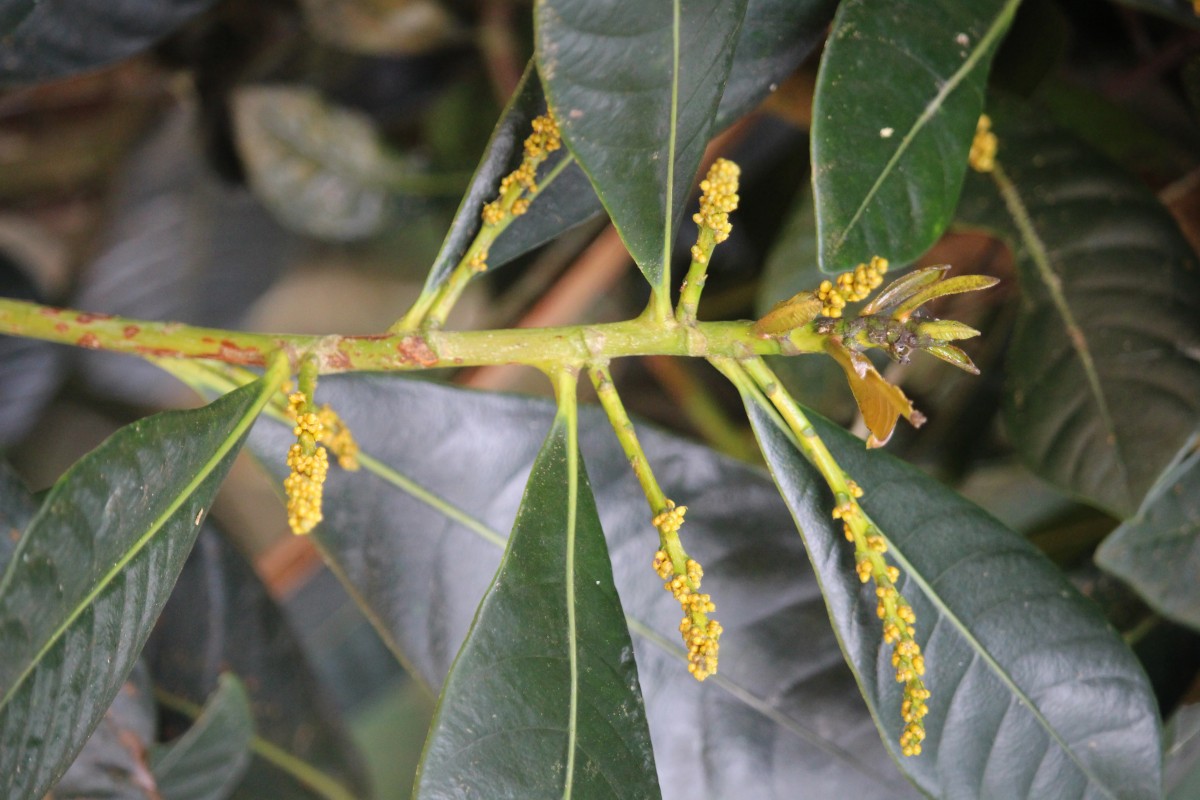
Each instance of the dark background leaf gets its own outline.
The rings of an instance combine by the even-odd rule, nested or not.
[[[37,504],[20,478],[6,460],[0,459],[0,573],[5,569],[21,533],[37,511]]]
[[[45,80],[95,68],[142,51],[212,5],[214,0],[4,0],[0,10],[0,34],[3,38],[3,47],[0,51],[0,83],[7,84]]]
[[[901,266],[912,262],[935,242],[951,220],[966,168],[967,156],[983,102],[989,64],[1017,6],[1016,0],[984,0],[968,3],[915,0],[888,2],[849,0],[841,4],[822,58],[813,109],[812,160],[821,268],[828,273],[848,270],[878,254]]]
[[[760,472],[644,426],[639,433],[656,473],[669,495],[690,508],[682,536],[689,553],[706,568],[705,585],[717,604],[716,618],[723,624],[720,673],[701,684],[688,675],[678,631],[679,608],[650,568],[657,541],[645,500],[600,410],[581,409],[581,446],[608,540],[616,583],[629,618],[664,797],[794,798],[800,785],[815,799],[851,792],[865,800],[911,796],[883,749],[838,648],[819,591],[787,512],[770,481]],[[458,391],[411,380],[346,376],[324,378],[317,399],[334,404],[372,455],[437,492],[449,504],[442,512],[371,474],[331,471],[319,543],[374,618],[384,638],[412,670],[431,686],[440,686],[500,560],[504,531],[510,528],[535,455],[555,410],[546,401]],[[264,419],[252,436],[253,448],[276,473],[291,430]]]
[[[714,117],[732,61],[746,0],[677,0],[648,6],[635,0],[611,2],[601,7],[583,0],[546,0],[535,7],[538,69],[565,142],[587,174],[631,255],[653,287],[660,285],[685,203],[713,126]]]
[[[0,786],[10,798],[39,797],[64,771],[103,716],[136,659],[192,545],[202,519],[241,444],[239,426],[260,400],[257,382],[196,411],[161,413],[122,429],[75,466],[55,485],[17,546],[0,581],[0,684],[5,691],[0,704]],[[131,560],[109,580],[108,573],[125,557]]]
[[[445,682],[418,775],[414,797],[437,798],[463,794],[480,797],[563,796],[653,798],[660,796],[633,652],[595,503],[575,442],[574,422],[560,412],[534,464],[502,561]]]
[[[1154,492],[1139,511],[1107,537],[1095,555],[1097,565],[1126,581],[1153,607],[1168,617],[1200,630],[1200,588],[1194,578],[1196,565],[1200,560],[1200,459],[1194,456],[1173,472]]]
[[[159,690],[200,705],[216,688],[222,672],[231,671],[247,686],[257,735],[278,746],[342,784],[359,797],[370,796],[360,760],[340,718],[319,686],[297,637],[247,561],[210,525],[200,537],[146,648],[146,657]],[[294,777],[256,756],[233,797],[308,800],[323,797],[298,783]],[[164,731],[168,736],[181,733],[192,721],[173,715],[164,718]]]
[[[1152,799],[1161,796],[1159,721],[1153,694],[1138,661],[1092,604],[1082,597],[1046,558],[983,511],[914,468],[880,451],[867,451],[860,441],[818,417],[814,425],[842,468],[867,492],[862,504],[890,541],[889,560],[901,567],[899,589],[915,609],[917,636],[928,666],[924,679],[931,693],[922,755],[900,762],[911,779],[929,795],[963,800],[980,797]],[[842,642],[890,750],[898,754],[902,692],[890,663],[891,647],[883,643],[873,588],[861,585],[854,571],[854,556],[836,520],[831,520],[832,499],[822,479],[775,424],[774,418],[750,399],[747,408],[768,461],[806,543]]]
[[[63,348],[46,342],[9,336],[0,336],[0,448],[10,446],[28,432],[61,382],[65,354]],[[0,296],[46,303],[45,298],[25,273],[20,264],[6,253],[0,253]]]
[[[156,735],[157,717],[149,676],[140,660],[120,690],[98,726],[53,791],[54,800],[161,800],[157,785],[146,763],[148,752]]]
[[[959,213],[962,220],[994,230],[1007,240],[1016,255],[1023,300],[1009,353],[1006,421],[1015,445],[1030,469],[1056,486],[1120,517],[1132,515],[1158,477],[1197,432],[1200,405],[1200,266],[1173,219],[1139,182],[1056,129],[1038,112],[998,98],[991,106],[1000,143],[998,159],[1027,213],[1035,236],[1032,241],[1018,230],[991,180],[972,174]]]
[[[223,800],[243,776],[250,763],[250,747],[254,732],[252,715],[245,686],[230,672],[220,678],[218,687],[208,700],[201,714],[180,738],[169,744],[157,747],[151,755],[150,764],[162,796],[171,800]]]

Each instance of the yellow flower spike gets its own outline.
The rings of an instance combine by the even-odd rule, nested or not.
[[[698,680],[703,680],[717,671],[717,657],[722,626],[706,616],[716,608],[709,594],[699,592],[704,572],[701,564],[687,556],[679,540],[678,534],[688,507],[675,505],[673,501],[666,499],[661,511],[653,519],[653,525],[660,533],[661,547],[655,554],[652,564],[655,571],[664,581],[664,588],[679,602],[684,615],[679,627],[683,642],[688,650],[689,673]]]
[[[995,134],[991,132],[991,121],[989,115],[983,114],[978,119],[975,135],[971,145],[968,157],[968,165],[977,172],[985,173],[992,172],[995,167],[995,158],[998,147],[998,140]]]

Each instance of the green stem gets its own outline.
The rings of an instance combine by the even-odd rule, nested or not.
[[[715,247],[714,232],[709,228],[701,224],[697,243],[697,247],[706,255],[703,262],[693,258],[681,289],[680,297],[676,310],[676,317],[682,324],[694,324],[697,318],[699,300],[706,282],[708,261]]]
[[[761,338],[747,321],[698,323],[694,326],[649,323],[645,317],[621,322],[552,328],[479,331],[431,331],[359,336],[249,333],[106,316],[0,298],[0,333],[148,357],[203,359],[241,366],[262,367],[274,352],[283,352],[295,368],[303,357],[311,356],[321,374],[360,371],[413,371],[436,368],[522,364],[549,370],[561,365],[602,363],[613,358],[650,355],[709,357],[721,356],[786,355],[823,352],[825,336],[809,325],[792,331],[786,336]]]
[[[335,779],[298,757],[267,740],[256,735],[251,738],[251,749],[253,753],[282,771],[327,800],[355,800],[355,796]],[[201,706],[179,696],[156,687],[154,691],[155,700],[162,706],[192,719],[198,718],[203,710]]]
[[[636,433],[634,426],[625,409],[613,382],[611,374],[606,367],[596,366],[589,370],[590,377],[599,399],[619,442],[644,493],[653,514],[658,514],[667,509],[668,501],[652,472]]]

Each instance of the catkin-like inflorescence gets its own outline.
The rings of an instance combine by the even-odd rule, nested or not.
[[[348,471],[355,471],[359,469],[358,455],[360,448],[355,438],[340,417],[327,403],[316,413],[322,427],[321,435],[317,438],[319,443],[324,445],[334,454],[340,467]]]
[[[824,280],[817,289],[817,297],[824,304],[821,312],[825,317],[840,318],[847,303],[856,302],[866,299],[875,288],[882,284],[883,276],[888,270],[888,260],[875,255],[867,264],[859,264],[854,270],[840,274],[833,281]]]
[[[550,113],[536,118],[532,122],[533,133],[524,141],[524,156],[520,165],[501,180],[499,195],[496,199],[485,205],[481,213],[482,222],[487,226],[497,226],[507,219],[525,214],[529,207],[532,194],[537,192],[536,174],[539,166],[551,153],[561,148],[561,135],[556,121]],[[475,271],[486,270],[487,251],[476,253],[470,264]]]
[[[288,397],[288,412],[295,422],[293,433],[298,440],[289,449],[286,462],[291,471],[284,481],[289,525],[295,534],[308,534],[322,519],[322,501],[323,487],[328,471],[328,455],[326,449],[318,443],[324,434],[324,426],[318,413],[311,411],[308,397],[302,392],[295,392]]]
[[[739,202],[738,187],[740,168],[732,161],[719,157],[714,161],[700,187],[702,192],[699,211],[693,215],[693,221],[703,230],[711,231],[711,243],[706,248],[704,235],[691,250],[692,260],[702,264],[707,263],[713,246],[726,240],[733,229],[728,215],[737,208]]]
[[[840,495],[842,502],[833,509],[832,517],[843,521],[846,538],[855,544],[856,574],[863,583],[874,581],[878,616],[882,620],[883,641],[893,647],[891,661],[897,682],[904,684],[901,713],[905,724],[899,739],[901,752],[906,756],[919,755],[926,735],[923,720],[928,710],[926,703],[931,694],[924,685],[925,661],[919,645],[914,639],[916,618],[912,607],[896,588],[901,573],[897,567],[887,564],[884,555],[888,550],[887,541],[865,514],[858,502],[864,492],[850,480],[848,495]]]
[[[968,160],[969,166],[977,172],[985,173],[992,172],[995,167],[995,158],[998,147],[998,140],[996,136],[991,130],[991,121],[989,115],[983,114],[978,118],[976,131],[969,151]]]
[[[717,672],[720,636],[723,630],[718,621],[707,618],[709,613],[716,610],[710,595],[699,591],[704,573],[700,564],[686,555],[678,541],[678,532],[683,522],[686,506],[678,506],[668,500],[668,505],[654,518],[653,523],[659,531],[663,546],[654,556],[653,569],[664,582],[664,587],[680,604],[684,614],[679,627],[683,641],[688,650],[688,671],[698,680],[702,681]]]

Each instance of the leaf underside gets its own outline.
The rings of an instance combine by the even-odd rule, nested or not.
[[[921,756],[903,759],[898,753],[902,692],[890,663],[891,647],[883,644],[873,591],[855,576],[853,551],[830,514],[832,499],[817,474],[756,398],[747,398],[747,409],[767,460],[796,521],[818,575],[841,642],[887,745],[911,780],[930,796],[959,799],[991,797],[1148,799],[1161,796],[1159,725],[1154,695],[1135,657],[1092,605],[1076,591],[1044,556],[985,512],[916,469],[880,451],[866,451],[859,440],[818,417],[813,424],[844,470],[866,491],[862,504],[889,540],[888,558],[902,569],[898,588],[915,609],[917,638],[927,661],[926,685],[932,693],[925,724],[928,735]]]
[[[156,749],[149,762],[162,797],[172,800],[224,800],[246,771],[250,761],[250,744],[255,730],[246,687],[231,672],[221,676],[218,688],[209,699],[200,715],[184,735],[168,745]]]
[[[665,491],[690,508],[683,533],[688,552],[705,567],[704,589],[717,603],[716,617],[724,626],[719,673],[701,684],[689,676],[678,630],[680,609],[650,567],[657,541],[645,500],[602,412],[586,408],[580,412],[580,443],[608,542],[616,584],[629,622],[663,797],[735,797],[747,800],[794,800],[801,785],[813,799],[849,792],[864,800],[914,797],[887,757],[840,652],[801,543],[774,486],[760,472],[644,426],[638,433]],[[324,522],[314,534],[335,569],[400,659],[432,686],[441,685],[499,563],[505,531],[511,527],[530,468],[555,411],[542,400],[467,392],[400,378],[332,376],[321,381],[321,399],[339,409],[369,452],[394,471],[387,480],[368,473],[330,472]],[[279,475],[278,454],[286,450],[291,429],[264,420],[255,430],[250,444]],[[438,496],[415,497],[433,489]]]
[[[995,126],[1000,142],[998,158],[1012,187],[1008,199],[998,195],[995,181],[973,175],[959,215],[967,222],[991,228],[1008,240],[1016,256],[1023,299],[1009,353],[1006,422],[1020,454],[1035,473],[1068,492],[1121,517],[1132,515],[1162,472],[1195,437],[1200,422],[1200,266],[1171,216],[1141,184],[1054,127],[1042,116],[1015,103],[996,101]],[[1027,215],[1028,227],[1019,226],[1005,199]]]

